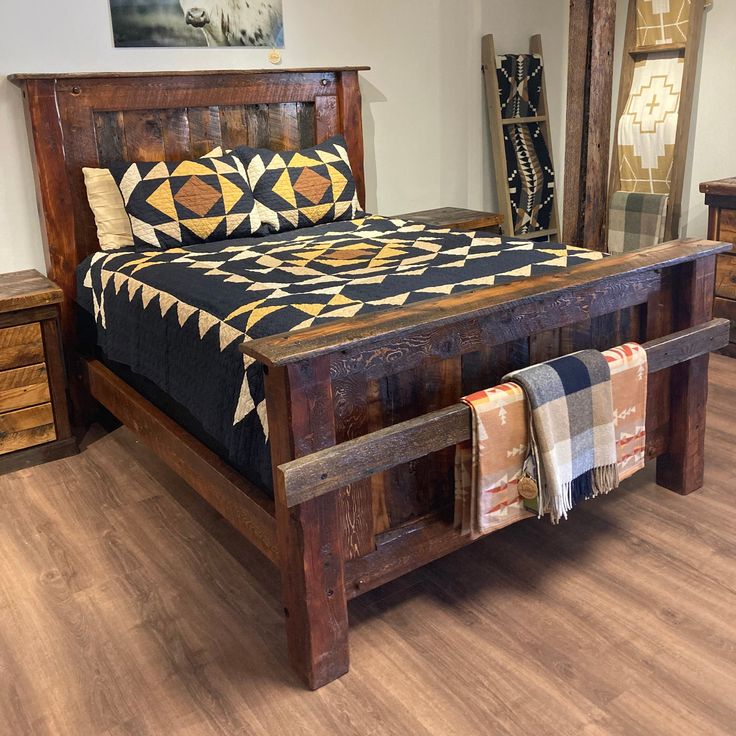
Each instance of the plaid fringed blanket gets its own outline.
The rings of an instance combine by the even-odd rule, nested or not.
[[[667,194],[640,193],[617,191],[612,196],[609,214],[609,227],[608,244],[610,253],[619,253],[637,250],[664,242],[666,213],[669,199]]]
[[[473,420],[473,441],[458,446],[456,457],[456,492],[455,527],[475,537],[488,533],[531,515],[526,509],[518,487],[529,448],[529,434],[526,400],[522,389],[517,383],[507,383],[464,397],[463,401],[471,407]],[[647,386],[647,362],[645,350],[634,342],[603,352],[610,374],[617,472],[621,481],[644,467],[646,439],[645,429]],[[548,513],[549,509],[537,504],[538,515]]]
[[[549,513],[553,523],[558,523],[580,501],[608,492],[618,486],[612,395],[608,363],[599,351],[584,350],[511,373],[504,378],[522,386],[530,409],[531,446],[536,468],[540,512]]]

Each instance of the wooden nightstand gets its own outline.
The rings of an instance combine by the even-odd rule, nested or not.
[[[498,231],[504,220],[503,214],[485,212],[453,207],[443,207],[434,209],[397,215],[401,219],[411,220],[444,228],[466,231],[492,229]]]
[[[76,441],[71,432],[67,403],[65,374],[59,328],[59,312],[63,294],[57,286],[34,270],[0,275],[0,474],[72,454],[77,451]]]
[[[736,243],[736,178],[701,183],[700,191],[705,194],[705,202],[709,209],[708,239]],[[730,345],[719,352],[736,358],[736,252],[720,254],[717,259],[714,316],[731,319],[731,332]]]

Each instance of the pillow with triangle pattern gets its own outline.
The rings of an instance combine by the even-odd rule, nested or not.
[[[251,236],[258,233],[261,227],[261,221],[242,161],[233,155],[172,162],[145,162],[112,164],[109,168],[122,196],[126,212],[130,220],[135,247],[140,250],[165,249]]]
[[[242,159],[246,167],[248,179],[254,193],[263,227],[262,232],[278,233],[328,222],[354,219],[362,215],[344,138],[338,135],[312,147],[296,151],[278,151],[240,147],[234,149],[232,153]]]

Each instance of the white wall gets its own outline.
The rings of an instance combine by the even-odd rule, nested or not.
[[[713,6],[706,11],[695,97],[683,191],[683,204],[680,228],[682,237],[704,237],[707,233],[707,210],[704,204],[704,195],[699,192],[699,184],[704,181],[736,176],[736,147],[731,133],[736,130],[736,45],[734,38],[736,31],[736,2],[732,0],[713,0]],[[618,0],[614,90],[614,116],[618,91],[628,0]]]
[[[483,32],[496,32],[500,52],[526,49],[530,34],[542,31],[547,46],[549,90],[553,115],[562,115],[567,0],[284,0],[286,43],[282,66],[371,65],[373,70],[362,77],[366,144],[367,208],[386,214],[444,205],[491,207],[496,203],[486,139],[479,41]],[[1,0],[5,32],[0,50],[0,77],[15,72],[118,71],[221,68],[260,68],[269,66],[266,51],[250,49],[114,49],[107,0],[37,0],[29,1]],[[39,224],[19,90],[2,78],[0,84],[0,272],[30,267],[44,268]],[[561,162],[563,126],[555,124],[557,163]]]

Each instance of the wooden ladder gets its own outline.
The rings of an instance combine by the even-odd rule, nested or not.
[[[515,231],[515,221],[512,210],[508,176],[508,167],[505,153],[504,134],[504,127],[508,125],[538,123],[554,169],[550,129],[548,115],[547,98],[541,35],[537,34],[531,37],[529,47],[530,54],[539,56],[542,60],[541,92],[539,106],[540,115],[529,117],[519,117],[503,118],[502,113],[497,71],[497,59],[493,34],[486,34],[482,40],[482,67],[484,78],[491,141],[499,206],[504,216],[502,231],[504,235],[512,236],[523,235]],[[555,239],[558,235],[557,186],[555,180],[553,209],[551,219],[551,228],[522,234],[526,237]]]
[[[618,147],[619,124],[628,102],[636,63],[642,59],[677,54],[683,57],[684,65],[679,104],[673,163],[671,174],[669,197],[665,223],[664,240],[676,239],[679,235],[683,188],[687,156],[701,36],[705,9],[712,5],[712,0],[692,0],[689,18],[686,42],[646,46],[637,46],[637,0],[629,0],[620,82],[618,104],[610,175],[609,210],[612,196],[621,188]]]

